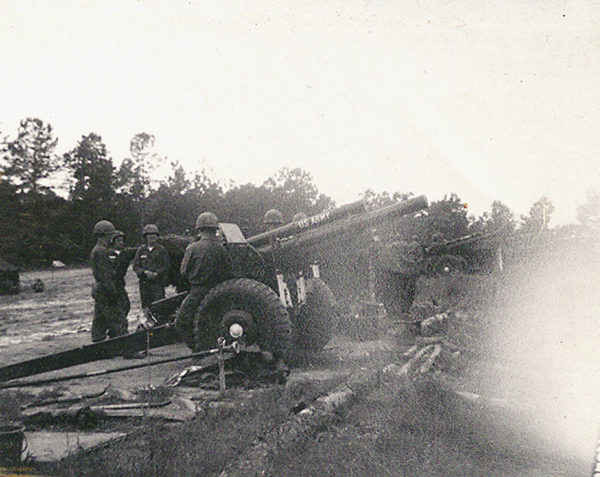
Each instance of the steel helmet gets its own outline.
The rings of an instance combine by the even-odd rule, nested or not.
[[[210,212],[204,212],[199,215],[196,221],[195,229],[199,229],[204,228],[219,229],[219,222],[217,217],[214,213]]]
[[[142,236],[144,237],[149,234],[154,234],[158,235],[159,234],[159,230],[157,226],[153,224],[149,224],[143,227]]]
[[[293,221],[295,222],[299,222],[303,220],[308,218],[308,216],[303,212],[297,212],[293,217]]]
[[[110,235],[114,234],[116,230],[114,225],[109,221],[105,220],[101,220],[95,225],[93,233],[99,236]]]
[[[283,217],[280,211],[276,209],[271,209],[265,213],[263,221],[265,224],[272,225],[278,225],[283,224]]]

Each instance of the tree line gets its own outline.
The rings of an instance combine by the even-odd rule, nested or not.
[[[226,186],[211,179],[205,171],[189,173],[176,161],[169,161],[170,175],[160,180],[153,180],[153,173],[166,159],[158,156],[154,151],[155,136],[144,132],[137,134],[130,141],[129,156],[122,159],[118,168],[109,154],[101,136],[93,132],[83,136],[72,149],[61,155],[54,153],[58,142],[51,125],[37,118],[28,118],[21,121],[15,138],[3,137],[0,147],[0,257],[20,266],[31,267],[49,266],[56,259],[72,265],[86,262],[94,242],[91,232],[96,221],[107,219],[124,232],[130,245],[139,244],[142,227],[148,223],[155,223],[163,234],[184,234],[192,228],[198,213],[212,210],[221,221],[237,223],[248,237],[264,231],[263,216],[268,209],[277,208],[288,222],[298,212],[313,215],[335,206],[331,198],[319,192],[310,173],[299,168],[284,168],[275,173],[261,185],[231,183]],[[538,238],[558,231],[549,229],[548,223],[555,206],[544,196],[533,205],[528,216],[517,219],[507,206],[496,200],[489,211],[478,217],[472,217],[459,197],[453,193],[431,204],[425,221],[421,221],[417,232],[426,242],[436,233],[450,239],[474,233],[495,233],[508,243],[518,237]],[[362,196],[372,208],[412,197],[410,192],[377,193],[367,189]],[[598,211],[598,197],[581,208],[581,221],[584,227]],[[69,191],[66,197],[57,193],[65,188]]]

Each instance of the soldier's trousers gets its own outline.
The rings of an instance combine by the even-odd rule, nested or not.
[[[380,270],[377,279],[378,298],[383,303],[387,313],[393,320],[407,320],[411,308],[415,299],[417,288],[418,274],[407,274],[384,270]]]
[[[181,338],[192,351],[195,351],[197,343],[196,342],[194,332],[194,324],[196,313],[200,307],[200,304],[206,295],[208,291],[205,287],[193,287],[192,288],[188,295],[183,302],[176,314],[175,325],[178,332]]]
[[[128,323],[126,317],[123,313],[123,303],[119,301],[115,295],[101,290],[97,290],[93,292],[94,302],[94,315],[92,325],[91,334],[92,342],[104,341],[107,337],[112,338],[127,334]]]
[[[127,317],[131,307],[130,301],[127,293],[124,287],[122,288],[117,288],[117,293],[116,300],[121,314],[123,319],[127,322]]]

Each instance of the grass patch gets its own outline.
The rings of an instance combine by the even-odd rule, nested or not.
[[[432,477],[533,476],[549,475],[560,477],[585,474],[590,462],[579,462],[569,457],[556,455],[551,448],[536,443],[515,425],[514,416],[480,411],[470,407],[430,383],[416,384],[412,392],[389,393],[376,399],[361,400],[345,414],[318,431],[312,438],[283,451],[276,459],[268,474],[273,476],[300,477],[310,476],[329,477],[345,476],[362,477],[403,477],[426,476]]]
[[[58,463],[37,465],[37,469],[49,475],[79,477],[104,475],[118,477],[131,477],[216,476],[230,460],[234,459],[259,439],[288,418],[290,409],[298,398],[297,393],[279,386],[256,394],[243,406],[208,408],[191,421],[183,424],[171,424],[147,420],[140,423],[139,428],[123,441],[98,449],[69,457]],[[240,402],[239,397],[234,389],[226,394],[227,401]]]

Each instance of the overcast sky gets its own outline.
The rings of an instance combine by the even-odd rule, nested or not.
[[[83,134],[100,133],[117,165],[128,153],[129,140],[139,131],[154,134],[158,152],[182,163],[189,172],[205,168],[213,180],[260,184],[282,167],[299,167],[311,173],[319,190],[341,204],[356,200],[365,189],[424,193],[431,202],[455,191],[477,216],[497,198],[521,215],[544,194],[557,206],[551,225],[574,222],[576,209],[591,188],[600,188],[600,1],[435,1],[373,0],[165,1],[0,0],[0,132],[14,138],[21,118],[38,117],[52,125],[59,140],[58,153],[72,149]]]

